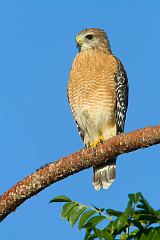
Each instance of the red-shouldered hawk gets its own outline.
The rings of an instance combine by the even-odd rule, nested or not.
[[[68,97],[72,113],[78,127],[80,135],[82,138],[86,147],[95,147],[98,143],[123,132],[128,102],[128,82],[126,73],[120,61],[112,54],[108,38],[103,30],[95,28],[89,28],[81,31],[76,37],[77,45],[79,49],[79,52],[75,58],[70,73],[68,84]],[[116,175],[116,158],[108,160],[106,164],[94,168],[93,184],[96,190],[103,188],[107,189],[115,179]]]

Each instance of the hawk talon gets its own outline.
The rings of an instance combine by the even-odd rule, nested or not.
[[[90,143],[90,147],[96,148],[96,147],[99,143],[103,143],[104,139],[105,140],[103,136],[100,136],[99,138],[94,141],[95,142]]]

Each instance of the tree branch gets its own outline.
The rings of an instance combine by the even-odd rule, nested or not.
[[[127,134],[123,134],[112,138],[106,141],[102,144],[100,143],[94,150],[93,148],[83,149],[59,160],[51,163],[38,170],[21,181],[19,182],[1,196],[0,197],[0,222],[9,214],[13,211],[25,201],[53,183],[63,179],[71,175],[80,171],[96,165],[103,164],[110,158],[142,148],[146,148],[153,145],[160,143],[160,126],[156,126],[154,127],[148,127],[141,129],[137,130]]]

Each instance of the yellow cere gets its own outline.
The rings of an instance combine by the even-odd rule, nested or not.
[[[77,43],[80,44],[82,43],[81,37],[78,35],[76,38]]]

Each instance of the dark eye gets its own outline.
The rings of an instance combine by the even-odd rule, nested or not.
[[[90,35],[86,35],[85,38],[87,38],[89,40],[93,39],[93,35],[89,34]]]

